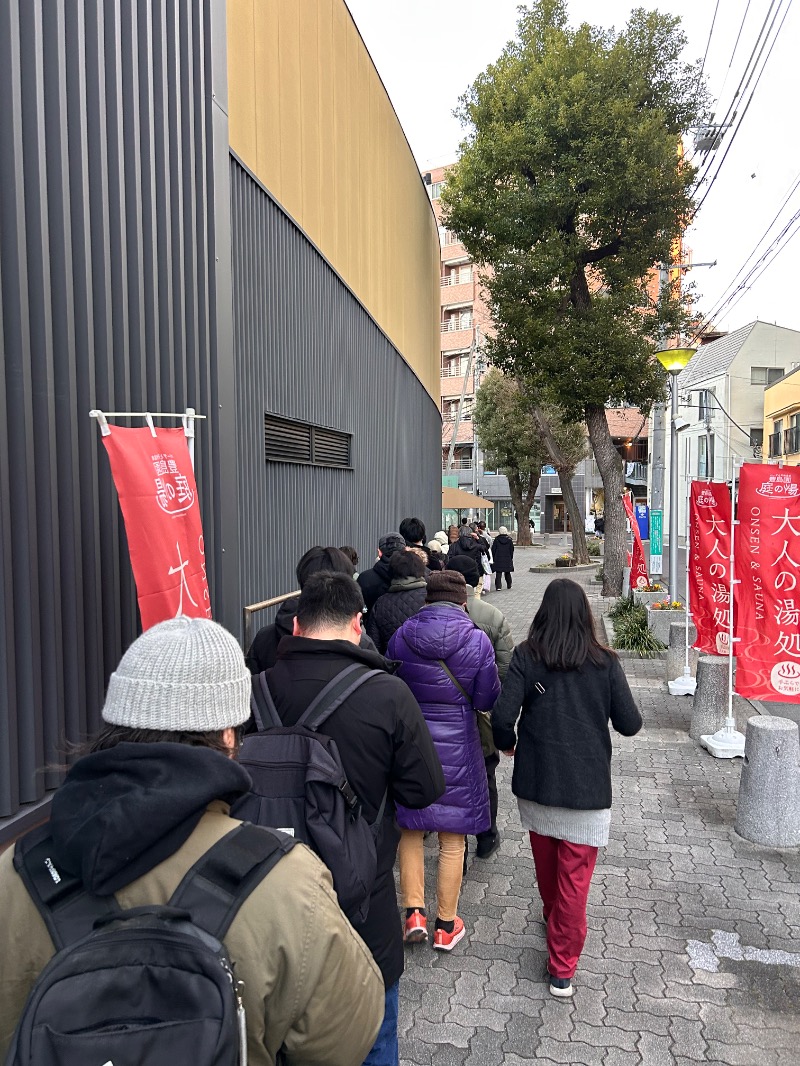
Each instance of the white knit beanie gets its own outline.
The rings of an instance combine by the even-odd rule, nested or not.
[[[434,534],[434,539],[438,541],[441,545],[446,546],[448,545],[448,539],[447,534],[443,531],[439,531]]]
[[[136,639],[123,656],[115,672],[111,674],[102,716],[107,723],[134,728],[176,732],[213,732],[243,724],[250,716],[251,676],[238,643],[231,633],[212,620],[179,616],[153,626]]]

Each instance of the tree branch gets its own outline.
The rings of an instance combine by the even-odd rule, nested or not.
[[[602,259],[616,255],[621,251],[623,241],[621,236],[617,236],[611,241],[606,244],[594,249],[588,250],[580,255],[580,261],[583,265],[587,265],[601,261]]]

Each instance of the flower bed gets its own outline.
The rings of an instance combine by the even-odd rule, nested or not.
[[[686,616],[684,605],[678,601],[659,600],[647,606],[648,627],[655,637],[667,646],[669,642],[670,623],[675,622],[681,622],[685,624]]]

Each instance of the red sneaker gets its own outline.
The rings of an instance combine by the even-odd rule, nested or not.
[[[405,921],[404,934],[404,941],[407,943],[418,943],[426,941],[428,937],[426,916],[422,914],[419,910],[414,910]]]
[[[456,917],[454,921],[454,927],[452,933],[449,933],[444,930],[439,928],[435,929],[433,947],[438,950],[451,951],[453,948],[465,935],[466,930],[462,919]]]

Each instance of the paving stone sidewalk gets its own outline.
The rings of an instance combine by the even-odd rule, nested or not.
[[[400,1057],[409,1066],[518,1066],[529,1062],[593,1066],[800,1065],[800,855],[797,850],[778,852],[750,845],[732,833],[741,762],[715,761],[687,737],[692,699],[667,695],[661,661],[626,660],[624,666],[646,722],[636,738],[614,737],[614,805],[609,846],[601,850],[590,896],[588,938],[575,981],[573,1001],[554,1001],[545,985],[546,945],[533,863],[510,789],[511,761],[504,759],[499,770],[501,849],[487,861],[471,856],[459,908],[468,934],[449,956],[421,944],[407,950],[407,969],[401,982]],[[517,641],[522,640],[550,576],[529,574],[527,566],[555,556],[557,548],[517,550],[514,588],[488,597],[507,614]],[[426,843],[427,897],[431,914],[435,906],[435,837]],[[586,586],[597,614],[605,608],[591,571],[575,576]]]

